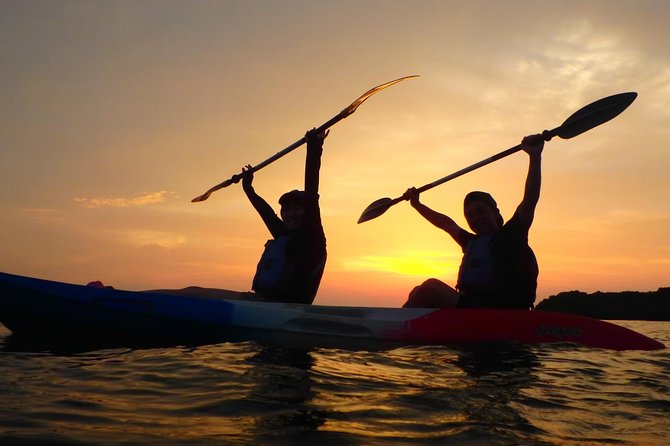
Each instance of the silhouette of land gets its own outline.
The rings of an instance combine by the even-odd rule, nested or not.
[[[572,313],[607,320],[633,320],[670,321],[670,287],[664,287],[652,292],[625,291],[621,292],[597,292],[590,294],[578,291],[561,292],[542,301],[535,307],[539,310]]]

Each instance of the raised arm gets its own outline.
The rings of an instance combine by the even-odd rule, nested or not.
[[[416,189],[413,187],[407,190],[403,196],[405,199],[409,200],[412,207],[423,217],[432,224],[448,233],[456,242],[460,244],[460,236],[463,230],[453,219],[432,209],[420,202],[419,195]]]
[[[304,223],[307,228],[315,229],[321,227],[321,223],[319,203],[319,187],[321,159],[324,141],[329,132],[317,134],[313,128],[305,134],[307,146],[306,150],[305,173],[305,196]]]
[[[270,205],[261,197],[256,193],[253,187],[253,173],[249,164],[242,171],[242,183],[244,191],[249,200],[260,216],[273,237],[276,237],[280,235],[285,231],[285,227],[282,221],[276,214]]]
[[[305,137],[307,142],[305,170],[305,191],[308,196],[313,195],[318,195],[319,187],[319,175],[321,163],[321,158],[323,150],[323,143],[329,132],[329,131],[319,134],[316,133],[314,128],[306,133]]]
[[[522,223],[529,227],[532,224],[536,207],[539,200],[541,187],[541,156],[544,145],[544,141],[541,134],[525,136],[522,141],[523,150],[529,155],[529,165],[524,190],[523,198],[517,209],[517,212]]]

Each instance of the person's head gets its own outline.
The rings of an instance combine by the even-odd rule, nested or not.
[[[497,206],[496,202],[490,194],[480,191],[474,191],[467,194],[464,200],[464,213],[468,224],[475,234],[485,234],[495,232],[501,228],[503,224],[503,219]]]
[[[282,195],[279,200],[280,207],[280,215],[283,222],[287,229],[291,230],[303,227],[304,211],[305,191],[293,190]]]

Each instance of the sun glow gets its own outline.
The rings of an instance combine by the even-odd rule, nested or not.
[[[365,255],[355,258],[343,261],[344,269],[347,270],[370,271],[399,274],[407,276],[428,277],[443,276],[457,271],[460,263],[460,257],[452,256],[443,252],[429,251],[408,251],[406,252],[400,252],[384,255]]]

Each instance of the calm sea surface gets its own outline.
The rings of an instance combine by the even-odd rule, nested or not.
[[[459,350],[442,347],[411,347],[382,352],[354,352],[330,349],[296,351],[250,343],[228,343],[195,347],[69,351],[15,341],[8,330],[0,325],[0,445],[27,444],[68,445],[112,444],[117,445],[418,445],[430,444],[535,445],[609,444],[622,445],[667,445],[670,438],[670,349],[650,352],[637,351],[617,352],[572,346],[504,347]],[[670,322],[616,322],[661,341],[670,347]]]

